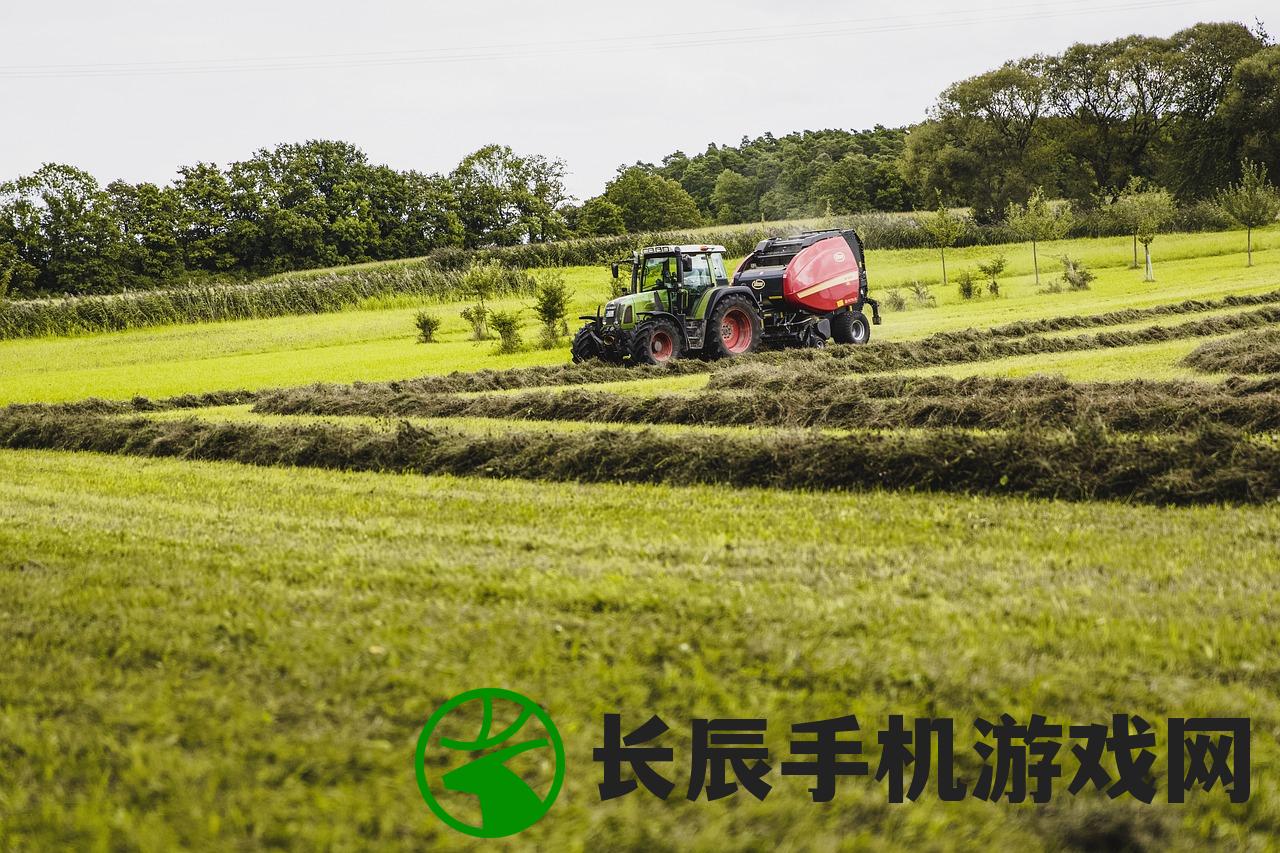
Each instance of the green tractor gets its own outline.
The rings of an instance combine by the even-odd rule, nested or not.
[[[630,266],[630,291],[608,302],[601,313],[580,318],[587,321],[572,340],[572,358],[575,363],[593,360],[632,365],[663,364],[680,357],[725,358],[751,353],[761,347],[824,346],[828,338],[840,343],[865,343],[870,337],[870,325],[862,313],[863,305],[871,305],[875,323],[879,323],[878,305],[868,297],[863,247],[855,232],[830,230],[765,240],[745,259],[731,281],[725,268],[723,245],[674,245],[649,247],[611,265],[614,278],[619,278],[622,265]]]
[[[651,246],[611,265],[615,280],[620,277],[620,266],[630,265],[631,285],[629,292],[608,302],[601,314],[581,318],[588,321],[572,341],[573,362],[597,359],[612,363],[657,364],[708,350],[712,356],[743,354],[757,348],[761,335],[761,324],[757,305],[749,291],[734,293],[729,284],[722,246],[709,245]],[[707,327],[721,331],[707,340]]]

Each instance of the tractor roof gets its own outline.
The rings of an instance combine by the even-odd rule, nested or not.
[[[689,244],[685,245],[663,245],[646,247],[640,251],[642,255],[658,255],[679,253],[686,254],[710,253],[714,252],[725,253],[725,249],[722,245],[706,244]]]

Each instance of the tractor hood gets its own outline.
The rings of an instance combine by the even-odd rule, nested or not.
[[[638,319],[639,312],[658,310],[665,310],[665,294],[660,291],[648,291],[634,294],[627,294],[614,299],[605,305],[602,320],[605,326],[615,326],[626,329],[632,328]]]

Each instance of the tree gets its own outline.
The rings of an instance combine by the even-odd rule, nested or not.
[[[113,217],[119,223],[123,239],[119,259],[121,283],[131,287],[144,287],[178,278],[184,271],[181,249],[178,242],[177,225],[180,204],[176,191],[171,187],[162,188],[150,183],[132,184],[122,181],[114,181],[105,188],[113,208]]]
[[[626,233],[626,224],[623,218],[623,211],[618,205],[601,196],[589,199],[583,205],[578,214],[578,233],[584,236],[612,236]]]
[[[979,221],[993,220],[1010,200],[1026,196],[1034,185],[1051,179],[1052,161],[1040,128],[1048,105],[1048,91],[1043,58],[1037,57],[1006,63],[997,69],[953,84],[942,93],[933,112],[939,129],[941,146],[937,153],[933,175],[934,189],[970,202]],[[921,144],[931,141],[927,135],[913,146],[917,157],[925,154]]]
[[[47,163],[34,173],[0,185],[0,240],[16,247],[18,261],[12,264],[10,274],[22,290],[80,293],[91,292],[113,292],[119,289],[119,261],[122,245],[121,229],[110,200],[91,175],[70,166]]]
[[[711,198],[711,205],[716,217],[716,221],[723,224],[730,224],[754,221],[758,218],[758,208],[755,185],[752,180],[730,169],[724,169],[718,177]]]
[[[939,193],[939,202],[936,212],[921,217],[921,226],[930,237],[936,247],[940,249],[941,256],[943,285],[948,285],[945,254],[945,249],[954,246],[964,230],[964,220],[959,216],[951,212],[944,204]]]
[[[1141,229],[1145,205],[1143,194],[1148,190],[1148,186],[1141,178],[1133,177],[1122,190],[1109,201],[1106,208],[1108,213],[1116,223],[1123,227],[1126,233],[1132,235],[1133,249],[1131,269],[1138,268],[1138,234]]]
[[[536,155],[519,156],[508,146],[494,145],[486,146],[466,156],[450,176],[467,247],[476,247],[488,244],[512,245],[526,241],[545,241],[563,235],[567,228],[561,208],[570,200],[563,183],[566,168],[563,162]]]
[[[620,208],[627,231],[632,233],[673,228],[693,227],[701,224],[701,216],[693,199],[676,181],[651,172],[641,167],[635,166],[622,170],[606,187],[604,198]]]
[[[1247,266],[1252,266],[1252,253],[1251,232],[1255,228],[1273,223],[1280,214],[1280,193],[1268,180],[1266,166],[1246,160],[1242,165],[1242,176],[1239,182],[1228,187],[1219,197],[1219,203],[1226,212],[1247,229]]]
[[[17,248],[10,243],[0,243],[0,305],[6,299],[12,278],[12,274],[17,262]]]
[[[1136,194],[1132,202],[1135,206],[1136,240],[1143,245],[1145,254],[1145,266],[1144,281],[1154,281],[1154,275],[1150,247],[1158,231],[1172,219],[1176,212],[1176,206],[1172,197],[1167,191],[1161,188],[1152,188]]]
[[[1056,208],[1045,199],[1042,188],[1037,187],[1032,192],[1026,204],[1021,206],[1011,202],[1006,211],[1006,223],[1022,240],[1029,240],[1032,244],[1036,287],[1040,284],[1037,246],[1038,242],[1060,239],[1065,236],[1073,221],[1073,217],[1070,204],[1064,201]]]

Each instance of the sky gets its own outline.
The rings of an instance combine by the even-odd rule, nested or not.
[[[1102,41],[1133,33],[1164,36],[1202,20],[1280,23],[1266,18],[1269,4],[1255,0],[1032,0],[1004,2],[909,0],[891,4],[800,0],[648,0],[642,3],[362,0],[133,0],[44,0],[35,4],[8,0],[0,11],[0,182],[32,171],[47,161],[83,167],[101,180],[170,182],[179,166],[202,161],[223,165],[278,143],[340,138],[360,146],[373,162],[428,172],[449,172],[464,155],[492,141],[566,161],[568,190],[581,200],[599,193],[620,164],[657,161],[677,148],[690,154],[768,132],[902,125],[920,120],[945,85],[1034,52],[1056,53],[1077,41]]]

